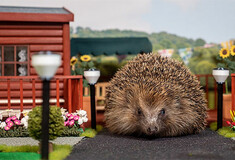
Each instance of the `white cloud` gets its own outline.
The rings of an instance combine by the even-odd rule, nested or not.
[[[195,8],[201,0],[165,0],[171,3],[173,3],[177,5],[184,11],[190,11],[190,10]]]
[[[144,14],[148,13],[148,11],[151,6],[151,0],[36,0],[38,1],[32,0],[1,0],[1,5],[6,6],[20,6],[53,7],[63,7],[63,6],[73,12],[75,17],[75,21],[70,25],[74,26],[78,26],[89,27],[93,29],[100,29],[98,30],[110,28],[129,29],[139,30],[151,32],[151,28],[150,24],[142,18]]]

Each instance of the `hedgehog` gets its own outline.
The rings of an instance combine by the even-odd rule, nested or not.
[[[115,73],[114,77],[110,81],[106,89],[105,112],[104,114],[106,127],[111,133],[123,135],[131,135],[155,137],[168,137],[185,135],[190,134],[195,134],[205,129],[207,113],[206,114],[207,106],[205,97],[198,80],[183,63],[170,58],[162,57],[156,54],[150,53],[139,54],[132,60]]]

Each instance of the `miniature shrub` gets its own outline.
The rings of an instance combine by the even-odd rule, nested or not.
[[[3,138],[10,137],[28,137],[29,135],[28,131],[27,130],[27,129],[22,126],[17,126],[19,127],[14,127],[13,129],[6,131],[5,129],[1,128],[0,129],[0,137],[5,137]]]
[[[86,128],[85,131],[86,132],[84,132],[79,136],[84,137],[92,138],[96,136],[97,132],[96,130],[90,128]]]
[[[69,128],[71,127],[65,127],[63,131],[61,136],[66,136],[64,137],[69,136],[79,136],[82,132],[83,134],[83,129],[76,126],[72,126],[74,127]]]
[[[59,107],[53,106],[51,108],[50,106],[49,123],[49,139],[52,140],[56,139],[57,137],[61,135],[64,129],[64,121]],[[41,129],[42,117],[42,107],[39,106],[34,108],[33,109],[29,114],[28,127],[29,135],[33,138],[37,140],[40,140],[41,138],[41,133],[42,127]]]

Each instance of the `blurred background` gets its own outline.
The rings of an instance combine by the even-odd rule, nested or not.
[[[223,58],[219,56],[220,49],[225,48],[230,49],[234,43],[235,37],[234,4],[235,0],[139,0],[46,0],[1,0],[0,5],[5,6],[47,7],[64,7],[74,14],[74,22],[70,22],[71,54],[71,59],[74,55],[78,60],[84,55],[90,55],[92,64],[87,67],[94,66],[101,70],[101,77],[98,82],[108,82],[113,76],[117,70],[139,53],[150,52],[178,60],[185,64],[192,72],[198,76],[201,82],[202,88],[207,88],[209,97],[214,97],[214,84],[213,77],[209,76],[209,81],[205,75],[211,75],[212,69],[219,66],[228,67],[234,74],[235,70],[234,56],[227,63]],[[85,67],[78,63],[74,69],[71,67],[72,74],[79,74],[79,68]],[[214,100],[212,100],[209,105],[214,107]],[[230,83],[231,79],[229,77],[228,82]],[[77,69],[77,73],[73,71]]]

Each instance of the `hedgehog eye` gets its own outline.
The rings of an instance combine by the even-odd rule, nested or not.
[[[161,109],[160,112],[161,115],[164,115],[165,113],[165,109]]]
[[[142,113],[141,109],[139,107],[137,111],[138,115],[141,115]]]

